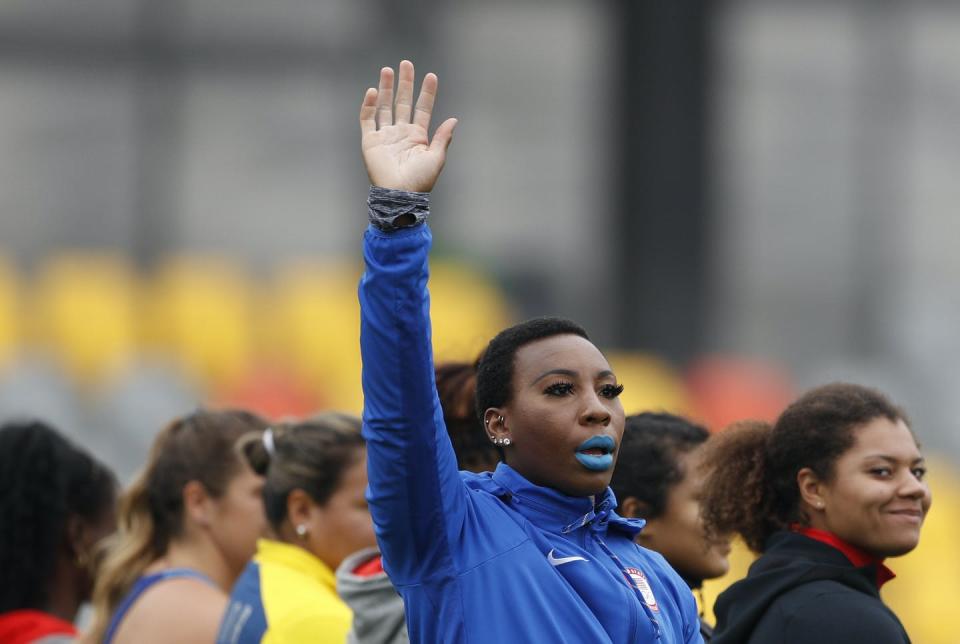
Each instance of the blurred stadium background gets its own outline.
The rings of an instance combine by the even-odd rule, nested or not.
[[[201,404],[239,404],[279,417],[327,407],[360,410],[356,283],[367,186],[357,150],[356,108],[380,66],[408,58],[441,76],[438,116],[461,118],[450,162],[434,198],[435,258],[432,292],[438,359],[471,359],[494,332],[511,321],[546,313],[581,320],[609,353],[626,389],[627,411],[658,407],[687,413],[718,429],[737,417],[774,417],[785,402],[806,386],[842,378],[879,386],[907,408],[930,457],[935,503],[919,550],[894,564],[901,577],[883,590],[917,642],[952,642],[960,558],[953,540],[960,527],[960,395],[960,252],[957,118],[960,114],[960,5],[942,0],[901,3],[885,0],[688,2],[536,0],[466,2],[355,0],[8,0],[0,9],[0,418],[36,414],[54,422],[129,477],[144,457],[150,438],[167,419]],[[707,587],[707,601],[745,570],[749,557],[739,550],[731,576]]]

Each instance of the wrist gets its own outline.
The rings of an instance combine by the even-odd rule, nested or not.
[[[424,223],[429,216],[429,193],[399,190],[375,186],[371,186],[368,197],[368,217],[371,224],[382,231],[389,232],[399,229],[413,227]]]

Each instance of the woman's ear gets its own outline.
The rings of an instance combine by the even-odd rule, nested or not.
[[[509,432],[506,427],[506,419],[504,415],[504,411],[500,408],[488,408],[484,414],[484,428],[489,440],[493,441],[509,437]]]
[[[808,506],[815,510],[823,510],[825,506],[825,500],[824,495],[825,491],[823,483],[812,469],[808,467],[800,470],[797,474],[797,483],[802,501]]]
[[[633,496],[629,496],[620,502],[617,509],[619,515],[628,518],[642,518],[650,513],[648,504]]]
[[[85,521],[78,515],[72,514],[67,517],[65,534],[66,532],[65,546],[70,556],[79,562],[80,559],[84,558],[89,550],[89,545],[85,543]]]
[[[203,484],[198,481],[190,481],[184,487],[182,493],[182,497],[185,515],[194,522],[204,527],[209,527],[212,522],[212,517],[211,498]]]
[[[316,505],[310,497],[304,490],[298,488],[293,490],[288,494],[286,502],[287,510],[287,517],[295,532],[301,537],[305,536],[304,530],[308,529],[312,517],[311,508]]]

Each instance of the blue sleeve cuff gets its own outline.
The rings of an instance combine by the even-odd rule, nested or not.
[[[371,186],[367,202],[369,222],[380,231],[388,232],[417,226],[425,222],[429,216],[429,192],[411,192]]]

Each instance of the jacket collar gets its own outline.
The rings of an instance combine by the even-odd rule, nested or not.
[[[797,524],[792,524],[790,528],[792,532],[798,533],[825,544],[829,545],[838,550],[857,568],[861,568],[873,565],[876,569],[876,584],[878,589],[896,576],[894,572],[884,564],[884,559],[869,554],[861,549],[854,546],[843,540],[831,532]]]
[[[257,551],[256,558],[258,562],[272,564],[290,568],[308,576],[330,589],[335,590],[336,584],[334,573],[326,564],[305,549],[298,546],[270,539],[259,539],[257,543]]]
[[[569,496],[551,488],[534,485],[509,466],[501,462],[493,473],[487,475],[489,483],[480,485],[489,492],[502,499],[515,510],[532,522],[552,532],[568,533],[583,527],[589,527],[594,530],[605,531],[611,527],[626,533],[631,539],[641,530],[645,522],[640,519],[629,519],[621,517],[614,512],[617,502],[613,491],[608,487],[601,494],[591,497],[577,497]]]

